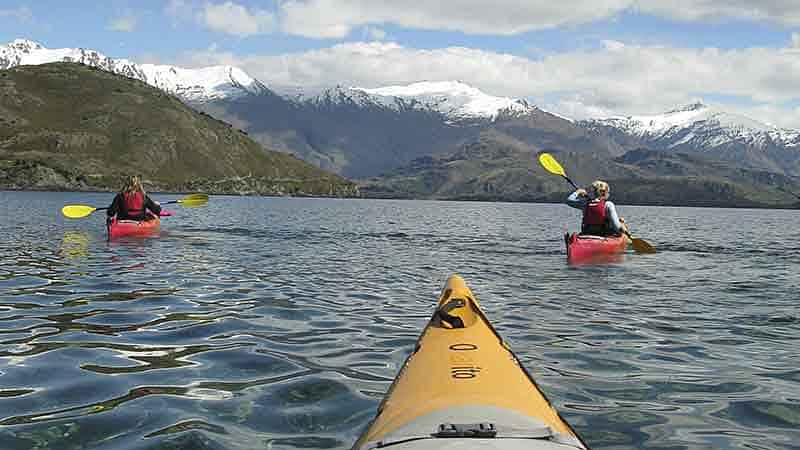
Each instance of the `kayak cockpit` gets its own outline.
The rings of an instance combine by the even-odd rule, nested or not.
[[[508,409],[476,404],[438,410],[420,417],[400,427],[376,441],[368,442],[357,448],[361,450],[380,448],[405,449],[431,449],[448,448],[447,444],[454,443],[453,438],[463,440],[459,446],[454,448],[470,449],[475,448],[513,450],[520,449],[549,450],[566,450],[585,449],[581,442],[572,435],[555,433],[544,422]]]

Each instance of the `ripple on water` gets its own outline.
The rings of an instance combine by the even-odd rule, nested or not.
[[[576,221],[573,211],[560,205],[215,197],[207,209],[180,209],[161,225],[165,230],[158,238],[107,243],[101,220],[53,221],[51,213],[67,203],[107,204],[106,193],[0,193],[0,208],[27,209],[32,214],[0,216],[0,449],[206,450],[348,448],[367,424],[431,315],[443,280],[454,271],[464,275],[492,321],[555,404],[594,449],[797,448],[799,374],[796,345],[800,330],[797,296],[800,247],[780,239],[786,223],[797,223],[792,211],[737,211],[737,228],[753,238],[732,242],[727,234],[732,212],[721,210],[624,206],[626,218],[659,249],[658,255],[629,255],[619,265],[567,267],[561,234]]]
[[[800,427],[800,404],[794,403],[771,401],[762,401],[750,400],[748,401],[741,401],[731,402],[728,407],[714,414],[715,415],[733,422],[740,426],[750,429],[777,428],[783,428],[797,431]]]

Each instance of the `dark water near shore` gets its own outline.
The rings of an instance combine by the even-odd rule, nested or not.
[[[443,281],[453,272],[464,276],[492,321],[561,412],[594,449],[800,449],[800,241],[797,230],[800,211],[619,207],[636,234],[659,247],[658,255],[628,255],[624,263],[604,266],[567,267],[561,233],[576,226],[579,212],[562,205],[398,201],[212,197],[210,208],[174,208],[175,216],[164,219],[160,238],[106,242],[101,213],[82,220],[64,220],[57,215],[64,203],[108,204],[108,194],[0,192],[0,449],[347,449],[365,426],[428,319]]]

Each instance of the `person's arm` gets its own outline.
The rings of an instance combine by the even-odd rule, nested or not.
[[[605,201],[606,215],[609,223],[609,227],[616,233],[621,233],[624,231],[623,224],[618,215],[614,204],[610,201]]]
[[[111,205],[110,205],[106,211],[107,217],[112,217],[118,214],[120,207],[121,195],[117,194],[114,198]]]
[[[161,211],[161,208],[160,203],[154,201],[148,196],[146,196],[145,203],[145,207],[146,209],[151,211],[154,215],[159,216]]]
[[[574,208],[584,210],[587,204],[588,198],[585,190],[579,189],[569,195],[566,201],[567,205],[568,205]]]

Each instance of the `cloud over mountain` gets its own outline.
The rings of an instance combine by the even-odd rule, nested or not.
[[[275,19],[272,13],[264,10],[256,9],[251,10],[243,6],[230,1],[220,4],[216,4],[208,3],[204,6],[200,16],[203,23],[211,29],[220,32],[241,36],[269,33],[275,30]]]
[[[246,7],[243,1],[208,2],[201,6],[178,0],[172,0],[170,9],[174,11],[176,3],[180,3],[182,11],[192,7],[201,9],[205,24],[215,31],[245,35],[278,30],[288,34],[321,39],[344,38],[358,27],[389,24],[411,29],[456,31],[464,33],[503,36],[559,27],[579,25],[607,19],[629,12],[634,12],[681,21],[705,21],[722,22],[731,20],[762,21],[791,26],[800,24],[800,4],[790,0],[768,0],[756,2],[745,0],[679,0],[668,2],[657,0],[563,0],[559,2],[522,2],[514,0],[497,0],[490,2],[471,0],[422,2],[403,0],[290,0],[280,3],[271,11]]]
[[[240,56],[214,49],[187,54],[189,65],[228,64],[238,66],[269,85],[326,85],[339,84],[375,87],[421,81],[462,80],[494,95],[529,98],[553,111],[578,119],[599,116],[655,113],[699,99],[711,104],[718,96],[735,100],[730,108],[776,125],[800,128],[800,110],[785,105],[796,100],[795,80],[800,79],[800,49],[791,47],[731,49],[631,45],[607,40],[602,48],[577,50],[544,56],[539,59],[462,47],[431,49],[410,48],[393,42],[354,42],[292,54]]]

